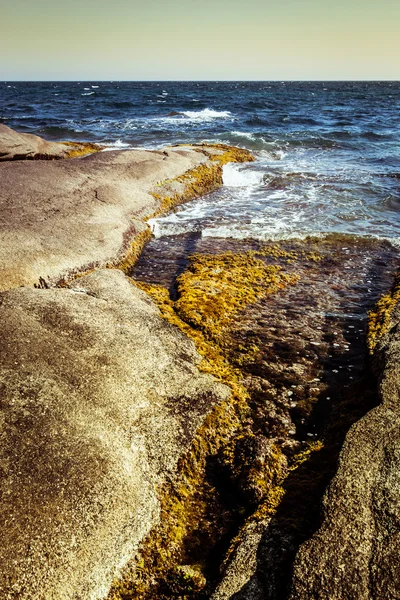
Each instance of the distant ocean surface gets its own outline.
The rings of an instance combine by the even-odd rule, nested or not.
[[[275,239],[336,232],[387,238],[400,246],[400,82],[71,82],[0,82],[0,122],[22,132],[35,133],[52,140],[86,140],[99,142],[110,148],[156,147],[185,142],[222,142],[244,147],[253,151],[258,160],[250,165],[225,167],[224,185],[219,191],[181,207],[176,213],[151,222],[156,237],[172,236],[195,231],[204,237]]]

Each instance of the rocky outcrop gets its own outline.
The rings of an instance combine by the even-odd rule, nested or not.
[[[382,336],[376,347],[374,361],[383,369],[379,388],[381,403],[352,427],[347,436],[341,454],[338,471],[324,499],[324,520],[318,532],[300,548],[295,564],[291,600],[317,599],[322,600],[393,600],[399,598],[400,590],[400,427],[399,397],[400,389],[400,306],[391,311],[390,326],[381,330]]]
[[[179,461],[183,460],[211,412],[230,400],[231,390],[198,368],[201,359],[192,341],[162,318],[152,300],[118,269],[94,270],[98,266],[130,265],[150,231],[146,219],[222,184],[222,166],[226,161],[252,159],[248,152],[223,146],[174,147],[163,151],[133,151],[97,153],[83,159],[63,161],[11,161],[0,164],[0,291],[0,317],[2,325],[0,344],[0,490],[0,597],[5,600],[98,600],[105,597],[127,561],[134,561],[135,551],[161,519],[165,487],[174,486]]]
[[[21,288],[0,294],[0,317],[2,325],[0,383],[1,398],[0,415],[1,430],[0,463],[1,492],[0,513],[2,543],[0,551],[0,595],[2,599],[39,600],[92,600],[104,597],[118,571],[159,518],[158,487],[174,472],[178,460],[188,448],[198,428],[216,403],[226,399],[231,391],[209,375],[200,373],[197,368],[199,357],[192,342],[177,329],[163,320],[153,302],[119,270],[103,270],[77,279],[66,288],[48,289]]]
[[[75,272],[119,262],[128,254],[136,252],[129,244],[141,234],[151,233],[144,220],[158,211],[171,208],[181,201],[211,190],[222,183],[222,160],[247,160],[252,158],[248,152],[237,150],[237,155],[227,156],[227,148],[207,147],[178,147],[160,151],[114,151],[98,153],[84,158],[65,161],[21,161],[0,163],[0,290],[23,285],[54,282]]]
[[[98,151],[102,148],[96,144],[85,142],[49,142],[36,135],[17,132],[3,124],[0,124],[0,161],[29,160],[52,160],[82,156]]]

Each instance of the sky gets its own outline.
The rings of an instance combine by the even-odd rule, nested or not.
[[[0,80],[314,80],[400,80],[400,0],[225,0],[63,0],[0,0]]]

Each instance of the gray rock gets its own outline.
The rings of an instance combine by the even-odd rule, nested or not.
[[[16,132],[3,124],[0,124],[0,161],[26,160],[33,159],[59,159],[66,158],[72,155],[86,154],[95,151],[100,148],[93,144],[66,142],[49,142],[36,135]]]
[[[212,600],[265,600],[264,589],[262,578],[260,580],[260,573],[258,559],[258,553],[260,544],[267,528],[267,522],[263,521],[258,523],[254,522],[248,525],[245,530],[241,532],[241,540],[225,567],[221,581],[217,588],[212,596]]]
[[[321,527],[312,538],[301,546],[295,562],[291,600],[317,599],[322,600],[392,600],[400,598],[400,419],[399,402],[400,380],[400,307],[393,316],[393,327],[381,342],[377,357],[383,370],[380,386],[381,403],[353,426],[348,433],[341,453],[338,471],[324,499],[324,520]]]
[[[105,269],[77,279],[66,288],[42,289],[22,288],[0,293],[0,318],[2,324],[0,382],[0,532],[0,597],[4,600],[96,600],[105,596],[112,581],[159,518],[159,507],[156,489],[175,470],[179,457],[187,450],[198,428],[215,403],[226,399],[230,390],[196,368],[200,358],[190,340],[160,317],[159,311],[145,293],[137,289],[121,271]]]
[[[103,267],[122,258],[132,239],[147,228],[144,219],[156,211],[161,203],[149,192],[161,181],[178,177],[190,169],[202,164],[211,163],[209,157],[196,149],[174,148],[167,151],[115,151],[96,153],[84,158],[61,161],[27,161],[5,162],[0,164],[0,291],[23,285],[34,285],[41,279],[48,282],[57,281],[74,271],[82,271],[98,266]]]

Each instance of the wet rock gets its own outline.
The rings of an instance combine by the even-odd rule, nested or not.
[[[199,372],[196,366],[200,359],[191,341],[161,318],[158,310],[149,298],[118,270],[104,270],[79,278],[63,289],[20,288],[0,294],[0,318],[2,324],[0,382],[0,476],[1,482],[0,513],[0,597],[5,600],[18,599],[96,600],[106,595],[112,581],[159,518],[159,503],[156,490],[175,471],[178,460],[189,447],[197,430],[216,403],[226,399],[230,391],[210,376]]]
[[[0,124],[0,161],[29,160],[38,160],[36,159],[49,160],[67,158],[75,156],[80,156],[101,150],[99,145],[87,143],[63,142],[63,143],[47,141],[36,135],[16,132],[5,125]]]
[[[286,467],[287,462],[285,457],[273,441],[269,440],[263,436],[250,433],[244,433],[234,438],[223,450],[218,458],[221,474],[226,477],[236,493],[237,500],[251,506],[257,505],[266,495],[275,479],[281,476]]]
[[[180,565],[168,573],[162,586],[160,592],[163,597],[170,599],[187,599],[195,597],[204,590],[206,583],[206,579],[202,573],[200,565]]]
[[[379,344],[375,361],[381,365],[382,373],[380,387],[381,403],[351,428],[341,453],[338,471],[324,499],[324,520],[318,532],[300,548],[294,567],[292,600],[315,598],[322,600],[365,600],[398,599],[400,591],[400,547],[399,542],[400,520],[400,425],[399,402],[400,380],[400,309],[398,305],[391,319],[391,328],[387,329]]]

